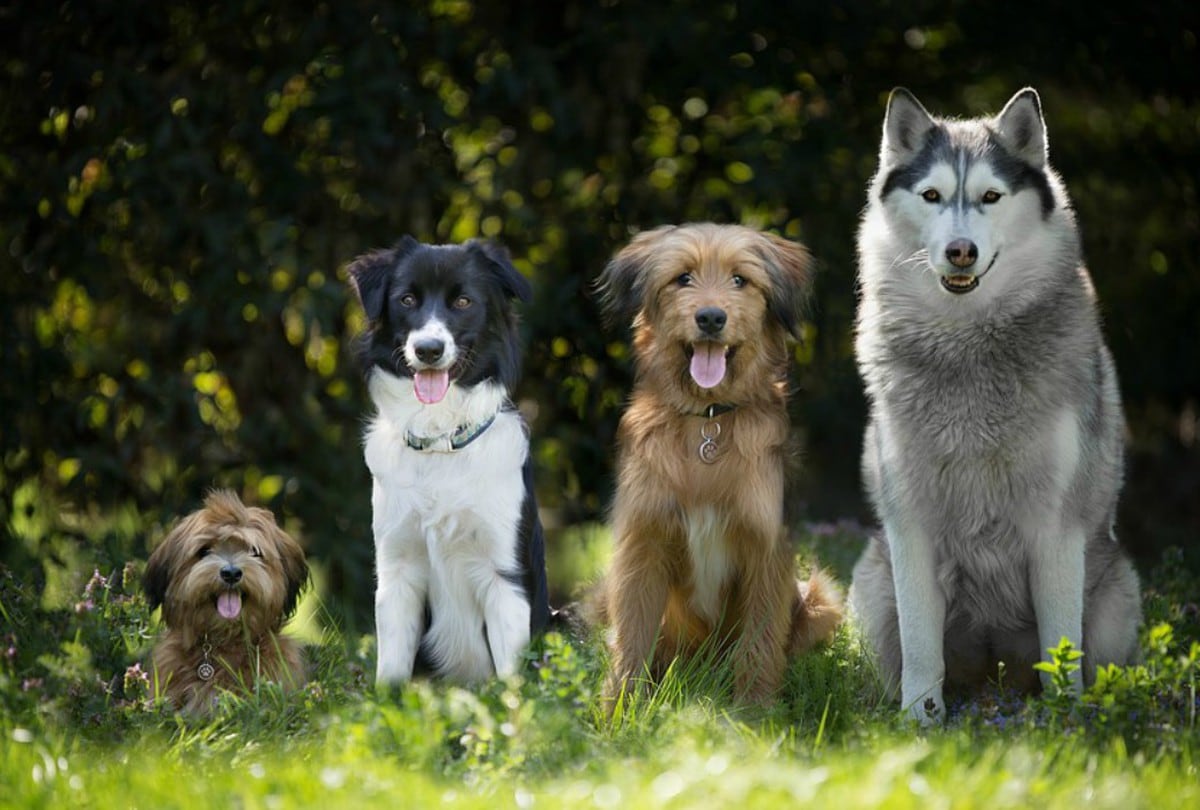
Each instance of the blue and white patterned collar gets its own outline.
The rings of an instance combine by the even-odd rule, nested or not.
[[[495,422],[496,414],[492,414],[484,421],[472,424],[460,425],[451,432],[430,436],[419,436],[410,431],[406,431],[405,436],[406,443],[409,448],[422,452],[453,452],[468,446],[487,430]]]

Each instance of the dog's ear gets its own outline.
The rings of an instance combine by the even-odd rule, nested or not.
[[[166,593],[170,580],[170,572],[169,555],[165,549],[165,543],[161,543],[150,556],[142,578],[142,589],[152,611],[160,606],[165,600]]]
[[[901,162],[921,149],[924,144],[928,132],[936,126],[936,122],[912,93],[903,87],[897,87],[890,93],[885,114],[881,152],[881,162],[890,163]]]
[[[1015,94],[996,117],[994,125],[997,136],[1007,149],[1035,168],[1041,168],[1046,164],[1047,146],[1046,130],[1039,97],[1034,88],[1028,87]]]
[[[411,236],[405,236],[391,249],[373,251],[357,258],[346,268],[351,285],[357,296],[369,321],[377,321],[382,317],[387,299],[388,286],[392,268],[419,247],[420,243]]]
[[[295,610],[300,596],[309,581],[309,570],[303,548],[287,533],[271,520],[268,535],[273,540],[282,565],[286,583],[286,595],[282,611],[284,620],[291,617]]]
[[[508,297],[517,299],[525,303],[531,302],[533,297],[532,285],[513,265],[508,250],[502,246],[486,240],[470,240],[465,245],[467,249],[482,258],[483,262],[499,283],[501,288]]]
[[[812,264],[811,254],[803,245],[770,233],[763,233],[763,245],[760,252],[771,282],[771,288],[768,298],[768,310],[793,338],[800,339],[800,326],[811,288]]]
[[[630,243],[612,258],[594,284],[604,312],[611,325],[630,323],[642,309],[645,302],[645,282],[659,239],[677,226],[667,225],[637,234]]]
[[[175,569],[178,563],[178,557],[186,544],[185,539],[194,529],[198,517],[194,514],[181,519],[157,546],[149,557],[142,579],[142,587],[151,611],[166,603],[166,596]],[[164,607],[164,620],[168,619]]]

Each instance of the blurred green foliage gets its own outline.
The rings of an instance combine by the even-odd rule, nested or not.
[[[794,489],[798,516],[863,515],[856,468],[864,406],[852,356],[855,226],[875,160],[884,99],[894,84],[909,86],[935,112],[966,115],[992,111],[1027,83],[1043,93],[1053,160],[1074,196],[1132,424],[1132,464],[1121,524],[1134,549],[1193,543],[1197,532],[1200,262],[1198,24],[1192,2],[1170,1],[1127,11],[1112,7],[955,3],[565,2],[550,5],[442,0],[389,4],[234,0],[228,3],[62,2],[0,6],[0,311],[0,511],[5,533],[0,562],[33,575],[39,586],[77,594],[79,582],[55,585],[56,573],[142,556],[172,518],[194,508],[211,485],[229,486],[277,512],[327,568],[331,596],[365,614],[372,592],[369,481],[358,446],[367,400],[345,344],[363,324],[341,274],[349,259],[407,234],[439,242],[486,235],[506,243],[535,285],[536,301],[523,313],[529,342],[521,402],[532,416],[537,482],[553,527],[601,517],[611,488],[612,438],[631,377],[624,335],[603,329],[589,287],[607,259],[637,229],[686,220],[739,221],[806,241],[821,263],[816,296],[795,372],[794,422],[807,444],[805,469]]]

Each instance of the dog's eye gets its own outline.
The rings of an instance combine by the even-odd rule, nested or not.
[[[257,547],[251,547],[251,555],[256,558],[262,558],[262,554],[261,550]]]
[[[981,200],[984,204],[993,204],[999,201],[1003,195],[999,192],[990,188],[982,195]]]
[[[690,273],[683,273],[677,277],[676,282],[678,286],[685,287],[690,286],[694,280]]]
[[[930,188],[921,192],[921,196],[926,202],[933,203],[938,203],[941,199],[941,195],[936,189]]]
[[[471,299],[465,296],[459,296],[453,300],[453,307],[460,310],[468,308],[472,305]]]
[[[416,306],[417,302],[416,296],[411,293],[406,293],[399,298],[399,301],[402,306],[409,308]]]
[[[207,547],[202,547],[197,551],[196,556],[198,559],[202,559],[208,556],[211,550]]]
[[[733,283],[735,287],[739,289],[743,288],[747,284],[745,279],[742,275],[735,274],[732,278]]]

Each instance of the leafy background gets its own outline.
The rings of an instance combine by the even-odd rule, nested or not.
[[[806,340],[796,351],[794,423],[808,450],[791,498],[797,521],[868,520],[856,473],[865,406],[853,362],[854,232],[875,156],[886,93],[905,84],[933,111],[966,116],[994,111],[1025,84],[1039,89],[1048,119],[1051,157],[1074,197],[1130,419],[1130,466],[1120,520],[1124,540],[1143,566],[1174,545],[1194,567],[1200,518],[1197,402],[1200,398],[1200,206],[1196,197],[1200,110],[1196,12],[1190,2],[1139,4],[1137,12],[1085,4],[692,2],[418,3],[74,2],[0,4],[0,456],[0,562],[54,602],[78,593],[94,566],[113,568],[145,555],[173,518],[194,509],[210,486],[227,486],[276,511],[321,568],[325,604],[367,630],[372,586],[369,487],[359,442],[368,403],[346,339],[363,326],[342,270],[357,255],[409,234],[434,242],[493,236],[508,246],[536,287],[536,301],[523,312],[528,351],[520,404],[531,418],[537,482],[552,545],[574,542],[570,527],[602,519],[611,490],[613,433],[631,377],[624,335],[603,328],[589,287],[609,256],[638,230],[667,222],[714,220],[768,228],[808,243],[821,264]]]

